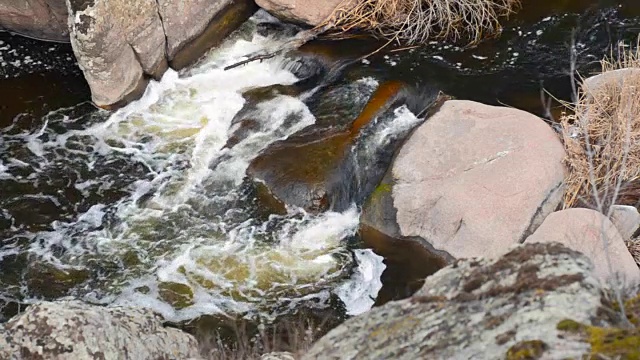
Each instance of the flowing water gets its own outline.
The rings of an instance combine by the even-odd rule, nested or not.
[[[151,83],[142,99],[114,113],[87,111],[86,105],[60,109],[47,114],[38,128],[25,131],[12,125],[3,129],[3,150],[0,159],[0,179],[3,183],[2,211],[5,224],[0,260],[4,265],[13,261],[26,265],[27,271],[14,274],[1,293],[8,301],[70,294],[93,302],[150,306],[173,322],[192,319],[204,314],[281,314],[295,308],[299,302],[325,304],[335,294],[345,301],[348,313],[361,312],[370,307],[380,286],[381,259],[368,250],[351,251],[349,240],[354,238],[358,224],[358,210],[354,205],[345,211],[313,215],[292,207],[285,216],[262,214],[244,177],[249,161],[268,145],[314,123],[316,118],[299,98],[283,95],[258,103],[252,114],[261,120],[261,129],[230,148],[224,148],[233,129],[232,120],[245,104],[243,91],[276,84],[290,85],[299,80],[292,71],[297,65],[281,58],[251,64],[227,72],[222,69],[248,53],[274,47],[286,40],[264,37],[252,30],[259,15],[233,38],[186,73],[167,72],[161,81]],[[20,223],[23,214],[45,207],[62,210],[28,224]],[[43,187],[46,191],[24,194],[24,186]],[[378,82],[363,77],[362,86],[374,89]],[[49,281],[62,283],[50,287]]]
[[[305,101],[319,90],[312,87],[290,95],[283,93],[251,103],[252,116],[260,121],[259,129],[230,147],[225,146],[238,125],[231,122],[247,103],[246,91],[273,85],[296,86],[303,72],[298,62],[280,57],[224,71],[224,67],[253,52],[273,48],[286,41],[286,36],[261,36],[255,29],[256,23],[272,20],[260,14],[195,66],[181,74],[169,70],[160,82],[152,82],[142,99],[114,113],[95,110],[87,101],[88,91],[72,62],[63,62],[70,50],[62,45],[27,45],[52,58],[57,74],[48,72],[45,60],[28,61],[37,69],[22,75],[25,64],[20,48],[6,48],[17,41],[0,36],[1,93],[5,99],[0,109],[0,303],[6,317],[15,312],[17,306],[39,298],[53,299],[68,295],[97,303],[131,304],[151,307],[176,323],[208,314],[259,316],[270,319],[306,305],[319,308],[342,303],[350,315],[369,309],[381,289],[380,275],[387,264],[386,286],[392,289],[378,297],[386,299],[405,297],[421,285],[414,281],[435,271],[432,266],[418,266],[410,248],[402,252],[400,244],[388,252],[377,248],[385,260],[364,248],[358,234],[359,207],[346,205],[346,210],[315,215],[290,206],[285,215],[270,214],[258,204],[253,187],[244,178],[249,163],[263,148],[320,120]],[[598,69],[597,61],[620,41],[633,42],[640,31],[640,10],[635,1],[574,1],[525,1],[521,14],[510,20],[500,37],[470,48],[436,41],[422,48],[376,55],[351,69],[345,88],[358,91],[344,94],[334,89],[336,106],[365,101],[383,80],[401,80],[413,84],[435,86],[454,96],[493,104],[504,103],[550,117],[558,113],[541,105],[541,87],[563,100],[571,99],[569,43],[576,42],[578,70],[585,74]],[[376,145],[388,143],[389,136],[414,126],[419,120],[405,108],[399,108],[393,120],[372,136],[359,140]],[[353,50],[369,46],[335,42],[327,48],[338,58]],[[320,41],[305,46],[304,52],[326,51],[326,44]]]

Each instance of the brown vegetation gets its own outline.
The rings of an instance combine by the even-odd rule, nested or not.
[[[577,101],[572,107],[573,113],[564,115],[561,119],[563,139],[568,156],[566,161],[570,174],[566,180],[567,187],[564,202],[565,208],[580,205],[595,205],[606,213],[609,207],[615,203],[623,203],[636,206],[640,195],[640,53],[636,51],[629,51],[622,53],[618,61],[606,60],[602,62],[603,76],[582,82]]]
[[[338,8],[327,22],[334,24],[336,28],[344,32],[352,30],[358,30],[370,32],[383,38],[409,44],[421,44],[433,39],[446,38],[453,40],[468,39],[475,43],[485,37],[494,35],[500,32],[499,18],[510,14],[519,6],[520,0],[345,0]]]

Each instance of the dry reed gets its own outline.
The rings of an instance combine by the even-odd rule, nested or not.
[[[433,39],[447,38],[455,41],[465,39],[476,42],[488,36],[492,36],[500,32],[499,18],[511,14],[519,4],[520,0],[344,0],[326,23],[331,23],[339,30],[344,32],[352,30],[367,31],[388,40],[409,44],[421,44]]]
[[[617,61],[606,59],[602,61],[602,75],[582,81],[577,101],[572,107],[573,113],[564,115],[561,119],[562,127],[562,134],[567,154],[566,162],[569,172],[564,202],[565,209],[576,205],[592,205],[595,200],[600,202],[605,214],[610,206],[622,199],[627,203],[638,200],[640,179],[640,51],[622,51]]]

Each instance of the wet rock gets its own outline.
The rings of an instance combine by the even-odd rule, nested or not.
[[[555,212],[549,215],[535,233],[528,237],[524,243],[557,242],[583,253],[592,261],[595,267],[595,276],[604,281],[608,281],[616,277],[630,285],[640,283],[640,271],[633,258],[629,252],[622,237],[612,222],[603,215],[593,209],[571,209]],[[607,254],[609,255],[613,273],[609,271],[609,264],[607,260]]]
[[[68,15],[65,0],[10,0],[0,2],[0,27],[25,36],[43,40],[69,42],[69,32],[67,24]]]
[[[255,0],[258,5],[272,14],[282,19],[309,25],[315,26],[320,24],[329,17],[338,6],[342,5],[343,0],[326,0],[322,1],[302,0]]]
[[[89,279],[91,275],[89,271],[85,269],[67,268],[60,268],[51,263],[40,261],[28,265],[25,277],[26,284],[30,291],[32,296],[48,299],[53,299],[67,295],[72,288],[83,283]]]
[[[94,306],[77,301],[40,302],[31,306],[23,313],[13,318],[0,329],[0,359],[25,359],[78,360],[109,359],[199,359],[198,344],[195,338],[179,330],[162,326],[162,317],[146,309],[114,307],[110,308]]]
[[[250,163],[247,173],[254,183],[261,184],[269,190],[261,193],[272,195],[275,199],[264,203],[282,203],[299,207],[315,213],[331,209],[339,211],[347,208],[353,201],[361,203],[366,194],[372,191],[378,181],[382,177],[395,149],[412,128],[421,121],[407,111],[403,115],[409,118],[400,119],[398,109],[407,104],[416,113],[436,99],[436,91],[418,96],[408,85],[397,82],[389,82],[381,84],[365,106],[356,95],[346,102],[351,109],[362,109],[356,118],[335,108],[336,98],[330,97],[333,101],[330,115],[317,118],[316,123],[287,138],[271,145]],[[327,105],[323,99],[309,106],[313,111]],[[398,121],[396,131],[390,131],[389,127],[395,126]],[[409,123],[405,128],[402,121]],[[417,97],[425,100],[416,101]]]
[[[612,212],[610,218],[612,222],[616,227],[622,237],[626,241],[632,239],[640,227],[640,214],[636,208],[632,206],[618,205],[612,205]]]
[[[106,107],[122,105],[140,96],[150,78],[159,79],[167,69],[170,61],[172,68],[179,69],[193,62],[212,46],[218,43],[248,17],[254,9],[248,0],[239,1],[221,0],[214,1],[194,0],[185,1],[165,0],[108,1],[104,0],[82,1],[69,0],[71,42],[79,64],[91,88],[93,101],[100,106]]]
[[[190,306],[194,304],[193,300],[194,296],[193,291],[188,285],[179,283],[171,282],[161,282],[158,286],[159,294],[163,301],[168,303],[176,309],[183,309]]]
[[[523,242],[561,202],[565,171],[563,160],[565,156],[563,147],[553,130],[537,117],[516,109],[490,106],[468,101],[446,101],[439,111],[416,130],[401,148],[391,168],[363,208],[362,224],[373,228],[394,238],[416,241],[443,258],[494,257],[501,255],[511,246]]]
[[[579,339],[558,337],[557,324],[566,318],[574,318],[580,322],[591,323],[602,305],[600,284],[592,274],[592,266],[586,257],[559,244],[528,244],[517,247],[499,259],[477,259],[461,260],[429,277],[421,290],[409,299],[389,303],[345,322],[319,340],[302,359],[504,359],[526,348],[547,359],[580,358],[590,347]]]

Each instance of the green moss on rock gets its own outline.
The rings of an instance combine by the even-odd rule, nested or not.
[[[193,299],[194,295],[192,289],[188,285],[179,283],[171,282],[161,282],[158,287],[160,297],[166,302],[170,304],[175,308],[179,310],[193,305]]]
[[[583,325],[579,324],[579,323],[569,319],[564,319],[566,320],[563,320],[557,324],[557,329],[561,331],[574,332],[579,332],[583,327]]]
[[[531,340],[529,341],[523,341],[516,344],[509,349],[506,356],[507,360],[532,360],[539,359],[548,348],[547,344],[540,340]]]
[[[377,197],[391,192],[392,190],[392,184],[382,183],[376,187],[371,196],[372,197]]]
[[[90,277],[90,273],[87,269],[71,268],[61,268],[51,263],[42,261],[31,265],[28,269],[26,275],[27,284],[29,288],[35,296],[42,297],[48,299],[52,299],[64,296],[68,294],[69,290],[87,281]]]
[[[640,360],[640,329],[636,328],[630,329],[625,329],[614,327],[607,328],[581,324],[572,320],[566,319],[557,324],[557,330],[580,335],[591,347],[591,351],[587,358],[612,358],[619,359]]]

